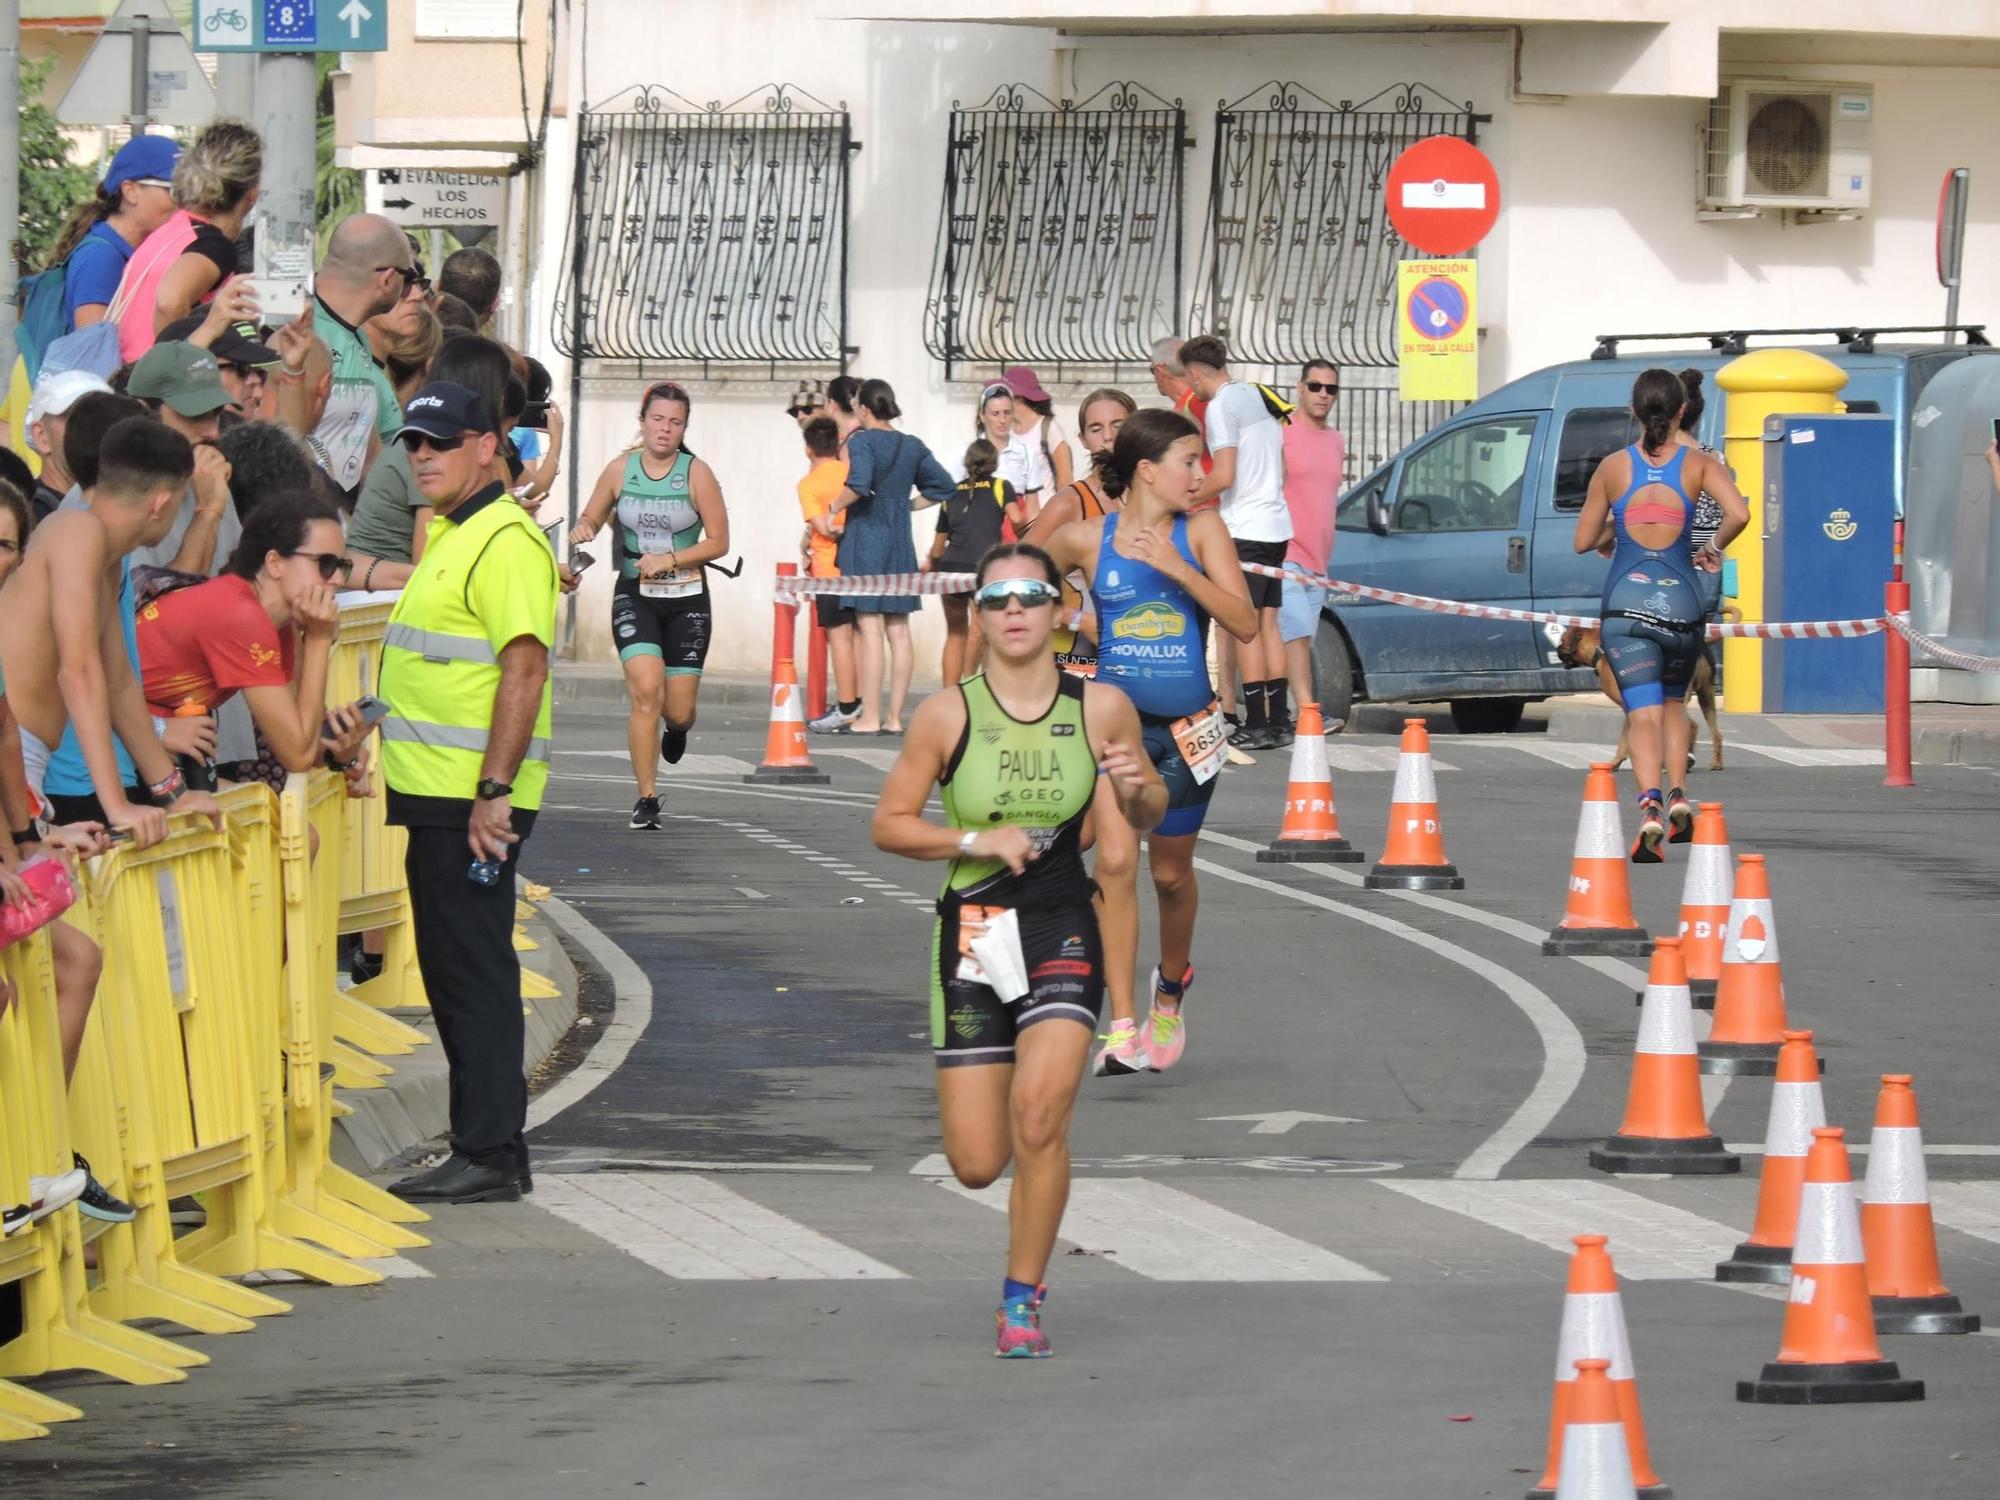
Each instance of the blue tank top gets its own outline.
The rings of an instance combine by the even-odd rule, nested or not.
[[[1174,719],[1205,709],[1214,698],[1206,668],[1204,644],[1206,616],[1186,590],[1147,563],[1117,554],[1112,543],[1119,517],[1114,513],[1104,518],[1096,569],[1090,585],[1099,634],[1097,680],[1119,687],[1142,714]],[[1171,531],[1173,545],[1190,566],[1200,568],[1188,540],[1188,517],[1176,516]]]
[[[1650,464],[1638,443],[1628,449],[1633,474],[1626,490],[1611,505],[1615,546],[1602,597],[1602,612],[1668,626],[1700,624],[1706,614],[1694,566],[1693,521],[1696,504],[1687,491],[1682,474],[1689,449],[1681,446],[1663,466]],[[1683,502],[1679,534],[1663,547],[1649,549],[1630,535],[1628,513],[1635,496],[1652,485],[1672,490]],[[1641,515],[1638,520],[1664,519]]]

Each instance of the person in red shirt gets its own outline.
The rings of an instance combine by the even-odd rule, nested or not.
[[[270,496],[251,511],[238,544],[218,577],[159,597],[139,609],[137,628],[144,694],[155,715],[169,717],[192,706],[209,715],[241,691],[256,726],[287,771],[308,771],[331,749],[338,761],[351,759],[358,733],[331,747],[320,738],[325,719],[328,663],[339,620],[334,588],[345,566],[345,545],[337,506],[318,496],[301,493]]]
[[[1339,372],[1329,360],[1311,360],[1303,367],[1297,386],[1297,407],[1284,430],[1284,494],[1293,529],[1284,564],[1289,575],[1326,573],[1334,536],[1335,507],[1340,493],[1345,456],[1344,438],[1331,419],[1339,388]],[[1287,676],[1294,705],[1317,701],[1311,653],[1327,591],[1304,582],[1301,576],[1289,576],[1283,581],[1279,620]],[[1326,723],[1328,733],[1339,731],[1343,722],[1335,720]]]
[[[1171,404],[1174,410],[1191,419],[1204,434],[1202,469],[1205,476],[1212,470],[1213,461],[1206,444],[1206,401],[1200,397],[1188,379],[1186,368],[1180,361],[1180,351],[1186,340],[1179,337],[1168,337],[1157,340],[1152,349],[1151,369],[1156,388]],[[1219,502],[1213,499],[1198,505],[1194,509],[1214,508]]]

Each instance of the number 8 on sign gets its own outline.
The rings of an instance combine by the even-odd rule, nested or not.
[[[1406,312],[1409,323],[1416,333],[1427,338],[1441,340],[1454,336],[1465,326],[1469,300],[1463,287],[1453,280],[1433,276],[1421,282],[1412,290]]]

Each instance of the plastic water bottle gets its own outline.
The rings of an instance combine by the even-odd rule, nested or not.
[[[485,887],[494,886],[498,881],[503,869],[503,862],[498,860],[481,859],[471,862],[468,873],[468,878],[472,883]]]
[[[175,757],[188,789],[213,793],[219,789],[215,762],[208,758],[181,755]],[[174,719],[206,716],[209,711],[206,706],[189,697],[176,707],[173,713]]]

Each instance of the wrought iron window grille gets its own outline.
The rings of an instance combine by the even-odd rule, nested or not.
[[[1191,147],[1181,100],[1167,101],[1135,82],[1111,82],[1081,101],[1053,100],[1024,84],[1003,85],[978,106],[953,105],[947,138],[943,195],[925,313],[925,344],[950,379],[959,364],[998,365],[1014,361],[1103,366],[1146,362],[1153,341],[1174,332],[1184,293],[1184,152]]]
[[[564,245],[565,277],[555,299],[555,346],[567,357],[770,367],[845,365],[849,355],[847,294],[849,159],[859,149],[845,104],[829,105],[791,84],[768,84],[734,101],[696,104],[662,85],[629,88],[579,117],[573,214]]]

